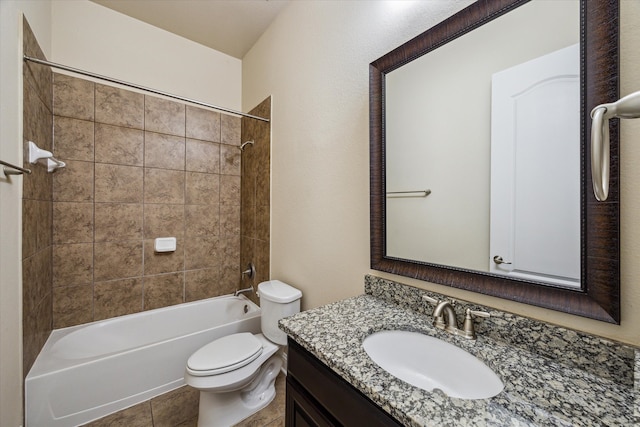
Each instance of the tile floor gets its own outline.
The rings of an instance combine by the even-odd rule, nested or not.
[[[272,402],[265,408],[243,421],[237,424],[233,427],[284,427],[285,423],[285,388],[286,378],[284,374],[280,374],[276,381],[276,396]]]
[[[183,387],[174,391],[127,409],[88,424],[84,427],[197,427],[198,396],[197,391],[189,387]],[[248,418],[232,427],[285,427],[285,388],[286,378],[284,374],[280,374],[276,381],[276,398],[265,408]]]
[[[244,420],[232,427],[284,427],[285,389],[286,378],[282,373],[276,380],[276,397],[267,407]],[[198,418],[192,419],[175,427],[196,427],[198,424]]]
[[[286,377],[281,373],[276,380],[276,396],[272,402],[265,408],[241,422],[232,427],[284,427],[285,423],[285,389]],[[197,418],[196,418],[175,426],[176,427],[197,427]]]

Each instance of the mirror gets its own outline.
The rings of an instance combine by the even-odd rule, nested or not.
[[[596,1],[559,2],[504,0],[477,2],[370,64],[371,244],[371,268],[615,323],[619,322],[619,208],[616,178],[615,200],[599,206],[590,191],[589,149],[590,108],[617,99],[618,2]],[[612,171],[617,177],[617,155],[613,155]],[[542,88],[537,95],[530,88]]]

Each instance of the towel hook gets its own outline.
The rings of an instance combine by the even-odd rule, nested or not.
[[[51,152],[40,148],[33,142],[29,140],[28,144],[29,150],[29,163],[34,164],[41,160],[46,160],[47,169],[49,173],[54,171],[59,168],[63,168],[67,165],[64,162],[56,159]]]

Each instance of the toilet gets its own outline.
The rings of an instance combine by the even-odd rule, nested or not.
[[[278,280],[272,280],[258,284],[261,312],[261,334],[253,334],[248,332],[232,334],[218,339],[200,348],[188,359],[184,377],[186,384],[200,390],[200,397],[198,427],[228,427],[246,418],[268,405],[275,396],[275,380],[282,368],[282,357],[279,351],[287,342],[287,335],[278,328],[278,321],[283,318],[300,312],[301,291]]]

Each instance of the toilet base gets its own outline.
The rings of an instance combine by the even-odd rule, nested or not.
[[[206,391],[200,391],[198,427],[229,427],[247,418],[267,406],[274,398],[276,394],[275,387],[275,381],[280,371],[283,361],[278,353],[269,359],[262,365],[254,379],[245,387],[236,391],[217,393]]]

